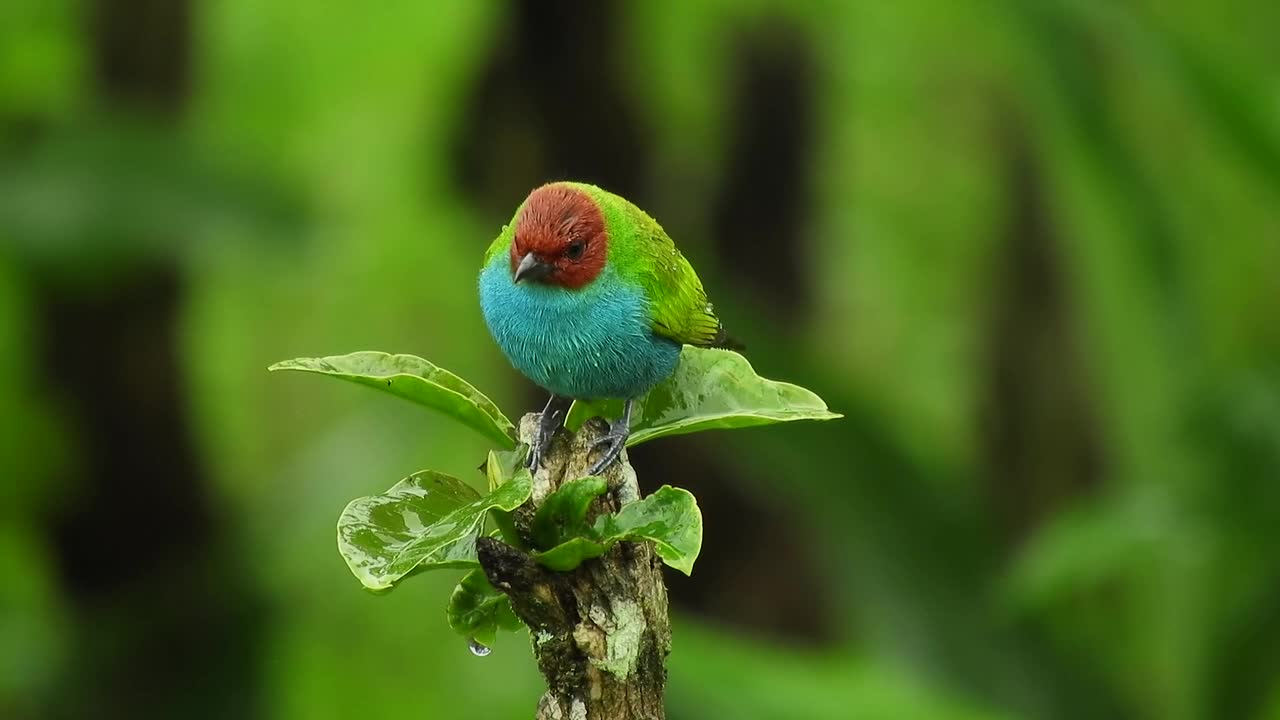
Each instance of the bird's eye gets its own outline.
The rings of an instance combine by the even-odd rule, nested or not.
[[[584,243],[580,241],[576,241],[569,244],[566,250],[566,256],[572,260],[577,260],[582,256],[584,249]]]

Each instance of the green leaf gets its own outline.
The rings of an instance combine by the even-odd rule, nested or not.
[[[490,493],[505,484],[522,466],[528,451],[528,445],[521,444],[513,451],[489,451],[484,468]],[[505,541],[515,547],[523,549],[523,544],[517,531],[510,511],[495,508],[489,514]]]
[[[492,586],[481,569],[475,569],[463,577],[451,595],[446,611],[449,626],[463,636],[487,647],[492,646],[499,630],[518,631],[523,625],[512,610],[507,596]]]
[[[687,575],[691,574],[693,565],[701,549],[703,525],[701,514],[693,495],[685,489],[664,486],[657,491],[638,502],[627,505],[614,515],[605,515],[597,520],[596,529],[602,536],[630,540],[645,539],[653,542],[657,553],[665,563]]]
[[[552,570],[567,572],[576,568],[585,560],[601,556],[608,550],[612,543],[599,542],[585,537],[577,537],[568,540],[546,551],[534,555],[535,559],[544,566]]]
[[[843,417],[830,411],[820,397],[805,388],[759,377],[742,355],[732,351],[685,346],[674,374],[656,386],[634,405],[628,447],[659,437],[716,429],[738,428],[801,420],[827,420]],[[567,425],[574,430],[591,417],[619,417],[622,401],[575,402],[569,414]]]
[[[509,450],[516,446],[514,425],[491,400],[463,379],[419,357],[404,354],[392,355],[383,352],[365,351],[347,355],[318,358],[301,358],[280,362],[269,367],[269,371],[290,370],[323,374],[379,389],[450,416]]]
[[[522,443],[513,450],[505,451],[490,451],[483,467],[490,492],[503,484],[524,466],[523,462],[527,456],[529,446]]]
[[[343,512],[338,524],[339,550],[353,573],[368,590],[387,590],[410,573],[438,568],[473,568],[477,566],[475,540],[482,528],[485,515],[490,509],[513,510],[529,498],[532,478],[527,470],[523,470],[483,498],[458,479],[431,470],[416,473],[398,483],[383,494],[359,498],[351,502]]]
[[[591,502],[606,491],[607,483],[602,477],[589,476],[567,482],[546,498],[536,513],[532,526],[533,541],[539,548],[551,548],[564,541],[575,537],[594,534],[584,519]]]
[[[584,560],[600,556],[617,542],[647,540],[654,543],[655,550],[665,563],[689,576],[701,548],[703,527],[701,513],[692,494],[682,489],[664,486],[640,501],[624,506],[618,513],[599,517],[594,527],[597,538],[575,537],[535,556],[539,563],[553,570],[566,571],[574,569]]]

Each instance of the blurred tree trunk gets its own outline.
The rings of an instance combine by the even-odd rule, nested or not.
[[[47,380],[75,446],[71,501],[52,522],[57,560],[78,624],[73,668],[75,693],[55,699],[67,716],[111,718],[252,716],[255,675],[256,614],[245,594],[250,581],[228,561],[226,529],[219,525],[193,438],[180,350],[183,279],[171,253],[139,262],[90,283],[53,271],[41,274],[36,290]],[[97,0],[88,7],[87,26],[96,100],[107,109],[170,125],[179,122],[190,95],[194,4],[189,0]]]
[[[614,0],[583,3],[569,0],[511,0],[503,16],[509,19],[468,100],[454,164],[459,184],[489,211],[505,219],[530,190],[547,181],[565,179],[592,182],[643,204],[650,142],[633,97],[627,93],[622,50],[626,39],[622,4]]]
[[[748,325],[726,322],[749,346],[744,354],[756,361],[769,351],[766,345],[786,346],[792,339],[787,329],[803,327],[813,308],[811,286],[804,273],[814,251],[811,228],[819,73],[812,36],[790,17],[769,14],[727,26],[730,68],[724,134],[729,142],[719,184],[707,199],[708,238],[721,277],[731,278],[742,292],[736,299],[720,290],[712,293],[719,310],[737,313]],[[665,439],[660,453],[639,447],[633,459],[641,477],[674,478],[675,483],[695,493],[709,517],[732,518],[739,526],[756,528],[753,533],[708,533],[696,578],[671,584],[672,600],[680,608],[817,647],[837,642],[831,579],[811,549],[818,543],[814,531],[790,503],[780,503],[748,488],[768,487],[774,478],[749,476],[760,471],[735,460],[713,436],[699,434]],[[684,249],[699,240],[668,226]],[[763,328],[779,330],[771,342],[764,341]],[[741,556],[755,559],[749,567],[740,562]]]
[[[984,476],[990,479],[989,496],[1007,534],[1015,544],[1035,531],[1041,522],[1061,509],[1062,505],[1095,485],[1103,474],[1103,454],[1089,380],[1081,361],[1076,315],[1070,300],[1070,287],[1057,246],[1058,231],[1049,215],[1038,160],[1020,121],[1006,116],[1000,134],[1009,185],[1010,210],[1003,247],[997,251],[996,287],[987,336],[986,395],[983,411]]]
[[[810,38],[786,18],[769,18],[739,33],[735,43],[733,87],[729,114],[732,125],[726,129],[730,141],[722,183],[711,203],[714,248],[724,271],[761,298],[756,306],[780,327],[801,326],[812,310],[812,284],[805,275],[815,253],[810,229],[814,192],[813,152],[817,114],[818,70]]]

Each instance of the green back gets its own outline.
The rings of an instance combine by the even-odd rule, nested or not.
[[[584,192],[594,199],[602,212],[609,237],[608,262],[620,280],[642,287],[650,303],[649,309],[653,331],[680,343],[698,346],[721,345],[725,340],[720,322],[714,313],[700,281],[691,265],[660,225],[642,210],[623,198],[593,185],[581,183],[564,183]],[[489,263],[494,255],[509,248],[523,203],[485,253],[485,265]]]

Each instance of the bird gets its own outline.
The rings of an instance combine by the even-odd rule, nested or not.
[[[514,369],[551,394],[540,416],[526,464],[536,472],[574,400],[623,399],[622,413],[592,447],[604,449],[588,473],[597,475],[619,458],[629,435],[633,403],[676,369],[684,345],[741,349],[741,345],[727,336],[695,270],[656,220],[626,199],[589,183],[562,181],[544,184],[532,190],[485,252],[478,281],[481,312],[493,338]]]

